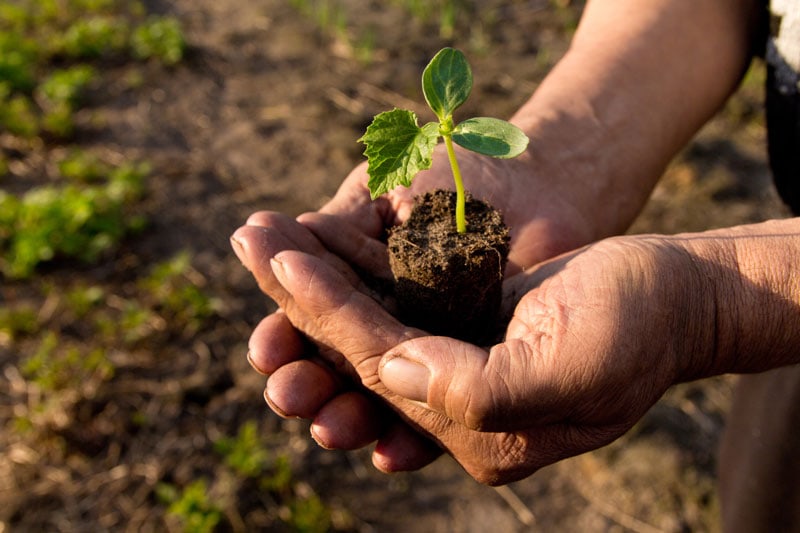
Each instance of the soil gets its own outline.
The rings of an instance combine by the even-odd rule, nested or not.
[[[503,222],[501,213],[486,203],[467,196],[465,209],[467,222],[467,232],[458,234],[455,222],[456,193],[451,191],[436,190],[417,197],[409,218],[402,224],[392,230],[388,240],[390,265],[395,278],[395,295],[402,319],[407,323],[436,335],[445,335],[477,343],[488,343],[497,338],[503,276],[509,250],[509,230]]]
[[[274,308],[232,253],[227,239],[249,214],[262,208],[296,214],[322,206],[362,155],[357,140],[374,114],[398,106],[426,116],[418,76],[428,59],[445,44],[466,50],[477,81],[463,116],[511,116],[567,48],[583,3],[558,0],[464,2],[454,37],[443,36],[437,21],[410,16],[399,2],[339,1],[350,42],[325,29],[319,6],[332,2],[265,0],[145,0],[148,9],[179,18],[191,45],[186,59],[172,69],[154,65],[108,65],[105,82],[81,118],[76,143],[111,160],[147,160],[153,169],[142,211],[150,225],[97,266],[58,261],[41,270],[35,282],[2,281],[0,305],[31,305],[39,319],[88,352],[94,344],[80,322],[64,314],[58,290],[78,284],[101,287],[119,301],[134,290],[137,277],[182,249],[192,251],[192,280],[216,301],[215,315],[198,329],[176,330],[163,321],[145,324],[151,334],[134,349],[116,348],[109,355],[116,368],[113,378],[54,407],[53,418],[36,426],[36,440],[15,430],[14,421],[35,417],[29,406],[44,402],[41,392],[21,377],[19,367],[35,346],[0,339],[0,531],[180,531],[157,492],[162,483],[185,488],[198,479],[207,480],[209,497],[222,508],[222,531],[291,531],[283,519],[292,513],[291,505],[256,483],[235,478],[214,447],[221,437],[234,436],[245,421],[256,422],[260,441],[273,454],[289,457],[292,495],[316,495],[331,512],[331,530],[368,532],[587,531],[719,531],[715,489],[716,447],[729,404],[732,377],[722,377],[673,387],[629,434],[606,448],[554,465],[500,490],[479,486],[446,457],[420,472],[385,476],[372,468],[368,449],[354,452],[321,450],[309,438],[307,421],[279,419],[266,408],[262,396],[265,380],[246,365],[247,339],[254,326]],[[786,216],[768,175],[762,110],[761,70],[757,69],[736,97],[671,165],[631,232],[695,231]],[[11,164],[12,184],[45,179],[54,162],[43,155]],[[133,77],[141,82],[135,86],[122,82]]]

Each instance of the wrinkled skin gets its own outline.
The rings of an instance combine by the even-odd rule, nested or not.
[[[392,303],[363,280],[388,277],[382,235],[407,217],[414,194],[451,184],[445,158],[434,156],[435,168],[418,176],[411,191],[394,191],[370,203],[363,165],[353,171],[329,205],[295,220],[273,213],[257,213],[233,235],[234,250],[282,310],[266,318],[254,331],[249,345],[251,365],[269,377],[265,396],[278,414],[312,418],[312,433],[321,446],[352,449],[377,440],[373,461],[384,472],[420,468],[446,449],[475,477],[485,483],[501,483],[522,477],[547,463],[602,445],[626,431],[674,380],[710,375],[691,366],[735,371],[716,362],[714,331],[718,317],[710,307],[722,301],[723,284],[706,289],[722,270],[700,268],[691,246],[677,238],[628,237],[606,241],[534,267],[559,255],[625,231],[642,207],[666,165],[733,92],[749,62],[763,6],[755,0],[693,2],[588,1],[568,52],[511,120],[532,138],[528,151],[519,158],[503,162],[466,155],[459,158],[470,192],[500,209],[512,231],[505,302],[515,311],[504,342],[488,350],[405,327],[391,317]],[[735,283],[740,265],[728,264]]]
[[[445,157],[434,157],[434,168],[417,176],[412,189],[398,189],[372,202],[366,187],[366,165],[359,166],[348,176],[333,199],[318,212],[304,214],[297,219],[302,225],[281,214],[264,212],[254,214],[232,237],[234,248],[241,255],[242,247],[250,249],[254,259],[242,260],[256,277],[262,290],[279,302],[281,309],[263,320],[254,330],[249,343],[248,359],[255,369],[269,378],[265,396],[270,407],[281,416],[312,418],[312,436],[325,448],[353,449],[378,441],[373,456],[376,467],[386,472],[421,468],[442,453],[439,446],[419,434],[368,395],[358,391],[317,358],[318,349],[327,361],[347,373],[344,358],[338,350],[306,344],[286,316],[295,316],[293,300],[274,279],[266,259],[280,249],[302,249],[322,257],[362,291],[368,293],[391,310],[392,301],[371,290],[356,275],[351,266],[376,278],[387,280],[391,278],[383,238],[387,227],[402,222],[409,214],[415,193],[433,188],[450,186],[452,179]],[[523,187],[529,183],[533,156],[526,154],[515,160],[497,161],[465,152],[458,155],[462,168],[475,184],[471,192],[477,197],[491,200],[506,216],[506,221],[512,228],[512,245],[507,272],[511,274],[556,254],[583,244],[595,236],[579,230],[587,225],[576,213],[578,209],[563,202],[559,187],[542,185]],[[313,324],[308,323],[297,327],[315,338]],[[571,181],[561,180],[552,172],[551,180],[568,187]],[[505,190],[514,194],[499,194]]]
[[[684,340],[697,338],[689,316],[674,316],[669,309],[702,310],[693,296],[692,280],[686,278],[688,255],[667,239],[631,236],[604,241],[514,276],[506,282],[507,303],[516,307],[504,342],[487,349],[451,339],[431,336],[397,322],[364,288],[357,276],[316,242],[304,226],[265,212],[259,220],[268,226],[246,228],[237,236],[241,257],[295,325],[327,348],[323,354],[345,354],[352,375],[362,386],[385,401],[406,423],[383,426],[375,424],[376,410],[368,395],[346,392],[319,367],[309,372],[311,361],[285,363],[270,378],[266,393],[273,408],[282,413],[314,418],[315,436],[324,442],[331,438],[337,447],[360,446],[378,437],[377,462],[388,461],[388,470],[413,466],[435,457],[436,449],[417,435],[429,435],[479,481],[491,484],[506,483],[526,476],[552,462],[602,446],[626,432],[685,370],[681,362],[697,347],[684,345]],[[302,368],[318,393],[299,397],[279,386],[285,372]],[[277,228],[292,245],[277,246],[271,234]],[[269,358],[260,358],[253,363],[261,368]],[[334,359],[339,369],[344,367],[342,359]],[[267,319],[283,324],[276,316]]]

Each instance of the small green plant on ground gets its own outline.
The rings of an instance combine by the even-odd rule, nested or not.
[[[281,519],[295,531],[312,533],[329,531],[331,521],[331,511],[307,485],[293,482],[292,472],[287,455],[274,452],[264,445],[258,431],[258,425],[254,420],[243,423],[235,437],[222,437],[214,443],[214,450],[224,458],[225,465],[234,471],[240,478],[251,479],[257,482],[260,490],[269,491],[282,505]]]
[[[212,533],[223,517],[222,510],[209,499],[207,481],[203,479],[198,479],[181,490],[170,484],[162,483],[156,487],[156,493],[160,501],[168,505],[167,514],[178,518],[183,526],[183,530],[187,533]]]
[[[453,112],[467,100],[472,88],[472,76],[471,69],[463,53],[451,48],[445,48],[436,54],[424,70],[422,77],[422,86],[425,99],[439,122],[430,122],[420,127],[415,113],[407,110],[395,109],[377,115],[360,140],[366,145],[365,155],[368,159],[369,188],[373,199],[401,185],[408,187],[418,172],[430,168],[434,149],[440,137],[444,140],[457,192],[456,225],[459,233],[466,233],[465,206],[465,190],[453,143],[472,151],[497,158],[513,158],[525,151],[529,139],[519,128],[503,120],[486,117],[471,118],[456,124]]]
[[[104,381],[111,378],[114,372],[114,366],[107,358],[105,351],[101,348],[97,348],[85,353],[75,346],[67,346],[56,333],[51,331],[45,334],[38,348],[25,362],[21,369],[24,376],[44,391],[55,392],[69,388],[81,387],[91,381],[96,382]]]
[[[253,420],[243,423],[235,437],[222,437],[214,443],[214,450],[223,457],[226,465],[235,471],[239,476],[258,480],[261,487],[266,490],[281,491],[286,489],[290,485],[292,473],[286,456],[282,454],[276,454],[265,447],[258,432],[258,424]]]
[[[139,280],[137,284],[141,292],[151,304],[151,308],[171,324],[179,324],[188,335],[197,331],[206,319],[214,314],[218,304],[201,290],[206,280],[191,267],[191,254],[187,251],[181,251],[171,258],[155,265],[147,276]]]
[[[182,60],[186,44],[178,21],[172,18],[156,17],[151,17],[144,23],[135,28],[131,36],[131,47],[134,57],[145,60],[158,57],[165,65],[175,65]]]
[[[0,307],[0,346],[11,343],[20,336],[32,334],[38,329],[37,312],[29,305],[24,304],[16,306],[8,306]]]
[[[456,23],[460,13],[468,11],[468,2],[461,0],[395,0],[396,4],[402,7],[417,19],[423,22],[434,21],[438,22],[439,33],[439,37],[443,39],[451,39],[455,32]]]
[[[324,533],[330,529],[331,524],[330,511],[317,495],[313,493],[294,499],[289,506],[290,512],[289,524],[299,533]]]

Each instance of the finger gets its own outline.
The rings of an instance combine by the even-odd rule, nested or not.
[[[442,455],[443,451],[436,443],[418,432],[402,421],[398,420],[381,435],[372,454],[373,465],[379,470],[386,473],[400,472],[418,470],[428,465]]]
[[[367,234],[359,227],[352,224],[340,217],[316,212],[300,215],[296,220],[311,230],[314,234],[327,248],[338,256],[347,258],[349,263],[354,265],[376,277],[386,279],[391,279],[392,275],[388,259],[386,245],[378,239]]]
[[[368,235],[374,238],[379,238],[384,232],[386,228],[398,223],[395,218],[391,204],[385,196],[372,200],[367,185],[368,178],[367,171],[367,163],[365,162],[355,168],[345,179],[333,198],[321,208],[320,212],[339,216],[354,226],[360,228]]]
[[[275,276],[305,316],[314,317],[314,338],[320,338],[338,352],[345,355],[360,377],[364,385],[379,392],[381,388],[376,381],[378,362],[381,354],[396,344],[411,337],[422,335],[421,331],[406,327],[389,314],[381,305],[358,290],[328,264],[313,256],[295,251],[285,251],[276,255],[271,262]]]
[[[562,383],[551,378],[546,368],[548,364],[532,344],[516,339],[494,346],[489,352],[470,344],[443,337],[421,337],[395,346],[383,359],[379,367],[380,381],[391,391],[407,399],[423,403],[429,408],[470,429],[478,431],[514,431],[554,422],[564,415],[564,406],[559,404],[559,399],[567,397]]]
[[[273,228],[288,238],[296,248],[317,255],[319,255],[325,252],[324,246],[315,238],[313,234],[307,231],[292,218],[280,212],[268,211],[259,211],[250,215],[247,220],[244,226],[251,226],[263,228]]]
[[[328,263],[341,275],[360,290],[366,291],[370,290],[350,267],[347,262],[325,248],[307,227],[303,226],[293,219],[279,213],[271,212],[258,212],[249,217],[248,224],[237,229],[231,237],[232,247],[241,261],[253,274],[263,291],[278,302],[281,307],[288,311],[288,295],[275,280],[269,264],[269,259],[282,250],[297,250],[317,256]]]
[[[254,329],[250,337],[248,345],[248,360],[251,366],[258,372],[264,375],[269,375],[282,366],[302,358],[306,347],[302,337],[290,322],[288,318],[281,309],[264,318]]]
[[[330,370],[311,361],[305,360],[300,360],[279,367],[268,379],[264,395],[269,407],[282,417],[297,417],[309,419],[313,418],[320,409],[339,392],[339,383]]]
[[[387,420],[395,415],[388,413],[371,398],[367,397],[364,393],[356,391],[349,391],[333,397],[320,408],[313,418],[310,430],[313,438],[322,447],[328,449],[336,449],[353,450],[363,447],[376,440],[383,431]]]
[[[455,422],[440,412],[416,401],[409,401],[393,393],[378,377],[378,362],[383,353],[411,337],[423,335],[421,331],[407,328],[398,322],[375,302],[354,289],[326,263],[313,256],[294,251],[279,253],[272,261],[276,276],[305,314],[316,317],[320,332],[336,351],[346,356],[356,369],[363,384],[384,399],[409,422],[432,437],[455,457],[470,474],[481,482],[495,483],[502,479],[518,479],[526,468],[544,466],[537,458],[533,440],[524,435],[477,432]],[[334,424],[325,424],[328,429],[346,434],[353,426],[346,431]],[[443,342],[450,341],[460,344],[452,339],[434,338]],[[527,461],[525,465],[518,464],[517,459]]]

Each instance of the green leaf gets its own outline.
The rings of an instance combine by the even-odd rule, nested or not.
[[[428,104],[441,121],[451,117],[456,108],[463,104],[470,94],[473,82],[471,69],[463,53],[458,50],[450,48],[444,48],[435,55],[423,72],[422,81],[423,93]]]
[[[432,153],[439,136],[438,123],[429,123],[420,128],[417,121],[417,116],[411,111],[396,109],[378,114],[359,141],[367,145],[364,154],[368,159],[369,188],[373,199],[401,185],[408,187],[416,174],[420,171],[430,168]]]
[[[479,117],[466,120],[457,125],[454,130],[452,136],[453,141],[459,145],[472,151],[497,158],[514,158],[526,150],[529,140],[523,131],[512,124],[503,120],[485,117]]]

